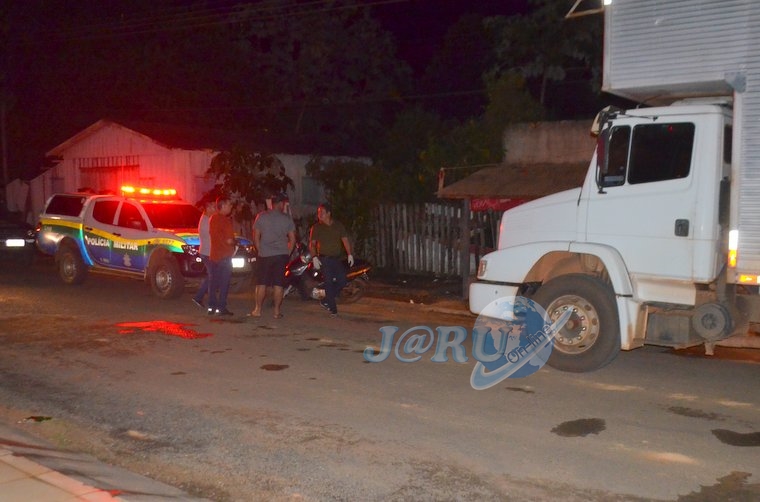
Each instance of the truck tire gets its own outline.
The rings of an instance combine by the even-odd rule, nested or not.
[[[160,298],[165,299],[177,298],[184,292],[184,278],[181,273],[179,265],[174,257],[167,255],[158,257],[152,261],[148,271],[148,276],[151,288],[154,294]]]
[[[614,359],[620,350],[620,341],[618,317],[613,293],[609,285],[595,277],[581,274],[568,274],[549,281],[538,289],[533,299],[544,308],[551,320],[558,318],[561,313],[569,308],[575,312],[565,325],[555,336],[551,355],[548,361],[549,365],[559,370],[573,372],[584,372],[593,371],[606,365]]]
[[[65,242],[61,244],[56,253],[55,258],[60,278],[65,284],[76,285],[83,283],[87,275],[87,267],[78,249],[73,244]]]

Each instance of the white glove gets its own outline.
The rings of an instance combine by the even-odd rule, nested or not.
[[[351,267],[354,265],[354,260],[353,255],[349,254],[347,258],[347,260],[350,268]]]
[[[312,259],[312,262],[315,270],[320,270],[321,266],[321,262],[318,257],[314,256]]]

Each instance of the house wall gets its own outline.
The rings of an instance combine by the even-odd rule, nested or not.
[[[201,199],[202,194],[215,185],[215,180],[205,176],[213,158],[218,152],[206,149],[190,150],[168,148],[148,137],[115,123],[106,123],[101,127],[97,127],[90,133],[81,133],[50,152],[63,160],[57,165],[30,181],[30,199],[31,211],[30,220],[36,220],[46,201],[52,194],[60,192],[72,192],[85,188],[119,191],[115,181],[107,186],[88,186],[88,181],[79,166],[79,159],[114,158],[125,159],[129,157],[139,164],[139,175],[132,176],[124,170],[124,182],[139,186],[168,187],[175,188],[182,199],[194,203]],[[286,174],[293,180],[294,186],[288,190],[291,202],[291,211],[294,217],[302,217],[315,213],[318,203],[324,201],[325,194],[322,187],[314,184],[306,175],[305,168],[311,157],[307,155],[277,154],[278,159],[283,163]]]
[[[505,157],[504,164],[556,164],[589,163],[595,146],[595,139],[589,134],[592,120],[568,121],[525,123],[514,124],[508,127],[504,133]]]

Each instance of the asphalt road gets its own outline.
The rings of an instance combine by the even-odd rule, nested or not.
[[[402,331],[417,326],[472,326],[475,318],[430,306],[371,297],[342,308],[340,318],[332,319],[313,302],[286,299],[283,319],[273,320],[269,309],[260,320],[245,318],[253,303],[249,292],[231,297],[232,318],[207,318],[186,296],[174,301],[156,300],[139,281],[91,275],[82,287],[60,285],[49,260],[25,269],[0,265],[0,419],[14,424],[31,415],[51,420],[24,422],[26,430],[66,448],[79,451],[177,487],[190,494],[220,501],[279,500],[531,500],[593,501],[678,500],[685,501],[760,500],[760,365],[749,356],[738,360],[652,348],[623,353],[607,368],[588,374],[567,374],[546,367],[524,379],[510,379],[481,392],[469,386],[474,363],[434,363],[426,353],[417,363],[401,363],[392,356],[379,364],[365,361],[363,351],[380,345],[380,327],[396,326]]]

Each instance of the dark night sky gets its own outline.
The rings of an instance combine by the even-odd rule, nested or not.
[[[372,11],[373,16],[397,38],[399,57],[409,63],[417,74],[421,74],[432,57],[441,46],[446,32],[463,14],[474,13],[486,16],[497,15],[510,15],[527,10],[528,0],[362,0]],[[42,28],[41,33],[59,34],[68,30],[76,30],[77,26],[70,25],[66,15],[75,10],[81,14],[93,16],[83,25],[93,24],[122,11],[133,16],[138,9],[129,9],[130,5],[144,4],[151,0],[131,0],[127,2],[104,2],[100,0],[79,0],[72,2],[65,0],[10,0],[6,7],[12,14],[11,32],[25,29],[27,24],[38,29]],[[194,0],[161,0],[160,7],[169,13],[175,5],[190,3],[197,4]],[[225,9],[241,2],[238,0],[213,0],[206,3],[214,8]],[[63,122],[62,117],[50,117],[38,127],[52,127]],[[21,82],[19,93],[26,86],[33,86],[35,82]],[[14,171],[21,167],[15,162],[9,167]],[[40,154],[57,143],[46,144]],[[15,152],[11,151],[11,160],[16,158]],[[20,145],[10,144],[12,150]],[[20,113],[17,108],[10,113]],[[35,150],[42,148],[36,145]],[[28,162],[26,156],[21,157]]]
[[[396,36],[399,44],[399,55],[417,69],[424,67],[441,43],[448,29],[463,15],[472,13],[487,16],[503,15],[507,16],[526,12],[528,4],[528,0],[406,0],[375,7],[376,17],[381,20],[384,26]]]

